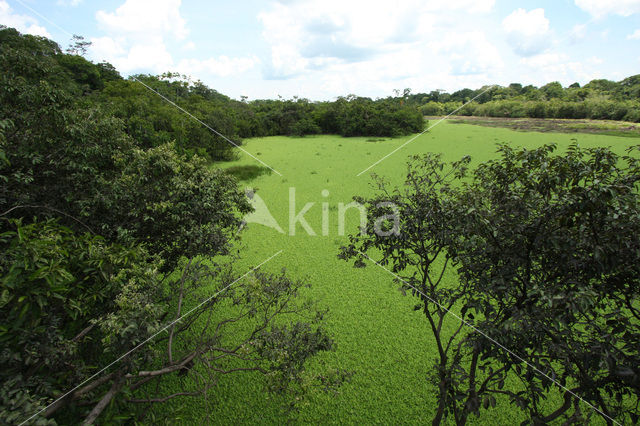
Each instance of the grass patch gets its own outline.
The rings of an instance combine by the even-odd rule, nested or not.
[[[357,269],[337,258],[338,247],[347,243],[347,237],[338,233],[338,203],[349,203],[354,195],[368,196],[372,193],[370,174],[374,172],[399,185],[405,180],[407,157],[428,152],[441,152],[446,160],[456,160],[471,154],[474,166],[495,156],[497,142],[530,148],[557,142],[560,153],[577,139],[582,147],[611,146],[618,154],[637,142],[631,139],[595,134],[514,131],[506,128],[450,123],[446,120],[360,176],[356,175],[407,141],[413,136],[389,139],[384,143],[369,143],[366,138],[351,138],[347,144],[340,136],[316,136],[312,138],[272,137],[245,140],[244,148],[251,153],[262,152],[261,159],[284,176],[262,174],[255,177],[260,196],[282,229],[289,231],[290,188],[295,188],[295,215],[308,203],[314,203],[303,216],[316,235],[308,235],[298,221],[294,237],[251,222],[242,235],[241,257],[235,269],[240,275],[280,250],[285,250],[263,268],[275,273],[285,266],[291,276],[307,280],[313,286],[307,294],[329,309],[326,327],[335,339],[337,351],[320,356],[313,368],[321,368],[321,364],[353,371],[352,381],[341,388],[339,394],[318,394],[301,407],[296,423],[325,424],[429,424],[436,405],[436,388],[425,379],[431,372],[437,350],[430,336],[424,315],[413,310],[417,299],[402,296],[388,274],[376,267]],[[168,413],[179,412],[186,423],[207,423],[207,414],[218,424],[256,423],[261,424],[283,424],[278,399],[262,393],[262,382],[255,374],[226,376],[212,392],[208,404],[199,398],[175,400],[160,408]],[[495,425],[520,423],[524,418],[520,411],[507,401],[499,399],[497,408],[487,412],[480,418],[471,417],[470,424]],[[359,221],[358,210],[352,209],[345,214],[346,233],[357,232]],[[323,235],[323,204],[329,202],[328,235]],[[255,164],[255,160],[243,154],[239,160],[228,165],[235,167]],[[183,385],[177,381],[166,388],[166,394],[179,391]],[[451,271],[446,277],[448,285],[456,285],[458,279]],[[443,326],[452,331],[458,324],[451,317]],[[322,196],[323,189],[329,191],[329,196]],[[556,391],[550,398],[558,398]]]

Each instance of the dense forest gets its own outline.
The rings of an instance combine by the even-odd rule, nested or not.
[[[579,83],[574,83],[565,88],[558,82],[551,82],[539,88],[532,85],[524,86],[516,82],[506,87],[498,86],[488,86],[475,90],[465,88],[451,93],[436,91],[412,94],[405,89],[405,94],[409,103],[419,106],[425,116],[436,116],[450,113],[459,109],[456,113],[460,115],[521,118],[604,119],[640,122],[640,75],[633,75],[619,82],[602,79],[593,80],[581,87]],[[471,102],[463,108],[460,106]]]

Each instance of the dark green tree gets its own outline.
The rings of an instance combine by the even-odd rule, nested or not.
[[[292,393],[292,402],[310,387],[330,388],[344,376],[340,373],[317,376],[306,371],[307,361],[320,351],[331,350],[333,342],[321,326],[324,312],[301,296],[302,282],[257,271],[240,278],[233,270],[233,258],[225,258],[238,235],[241,217],[251,209],[233,177],[210,169],[202,158],[185,156],[169,142],[148,147],[131,137],[122,121],[83,88],[82,78],[63,64],[74,64],[91,71],[91,64],[76,56],[64,56],[55,44],[40,37],[22,36],[16,30],[0,29],[0,266],[0,343],[0,424],[19,424],[26,421],[37,424],[93,422],[99,417],[103,422],[142,421],[149,405],[181,397],[206,396],[224,375],[241,371],[259,373],[268,391]],[[182,392],[166,395],[157,393],[162,377],[191,375]],[[158,86],[176,91],[178,97],[191,89],[180,82]],[[204,103],[201,95],[192,95],[191,102]],[[161,329],[167,332],[156,340],[150,341]],[[112,72],[109,84],[121,83]]]
[[[367,253],[380,253],[376,259],[400,277],[402,285],[418,298],[439,351],[433,382],[437,385],[439,405],[432,423],[438,424],[450,413],[457,424],[464,424],[469,414],[494,405],[501,396],[522,409],[531,424],[563,420],[569,423],[584,423],[598,416],[607,424],[638,421],[640,393],[640,311],[638,306],[640,269],[640,201],[639,197],[640,163],[635,155],[619,156],[604,148],[582,150],[574,145],[563,155],[554,155],[554,145],[532,150],[499,147],[500,158],[481,164],[468,179],[462,179],[463,162],[448,167],[432,156],[413,160],[404,189],[389,190],[383,185],[375,197],[359,200],[367,205],[371,221],[389,214],[389,202],[396,206],[399,225],[396,233],[379,233],[370,225],[364,234],[352,235],[350,245],[342,249],[341,258],[354,258],[359,266]],[[444,318],[451,315],[453,308],[464,322],[453,333],[443,333]],[[441,278],[449,264],[458,275],[458,285],[443,285]],[[550,409],[540,402],[550,395],[559,393],[560,405]],[[520,385],[505,386],[507,377],[518,377]],[[475,333],[464,324],[481,331]]]
[[[562,86],[559,82],[551,82],[541,87],[540,90],[545,96],[547,100],[551,100],[557,98],[562,98],[564,94],[564,90]]]

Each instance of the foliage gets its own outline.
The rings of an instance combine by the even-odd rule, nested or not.
[[[115,401],[107,417],[137,410],[126,404],[161,402],[159,396],[150,401],[130,395],[149,381],[171,374],[182,374],[191,369],[206,376],[200,386],[170,397],[201,395],[216,384],[219,376],[237,371],[257,371],[267,376],[270,391],[301,393],[313,377],[305,373],[307,360],[318,352],[332,349],[333,343],[321,327],[323,312],[315,309],[311,301],[298,301],[303,282],[292,281],[283,274],[277,276],[258,273],[228,291],[222,292],[236,282],[230,272],[210,262],[188,262],[181,275],[162,286],[156,264],[140,246],[126,247],[108,244],[99,237],[76,233],[52,221],[36,222],[26,225],[13,221],[14,230],[2,234],[3,253],[0,263],[2,317],[6,320],[1,330],[3,381],[13,383],[13,390],[3,389],[3,411],[12,424],[26,420],[37,413],[34,403],[41,404],[83,382],[82,387],[47,406],[38,417],[39,421],[52,417],[64,422],[84,416],[94,420],[110,401]],[[137,347],[162,326],[169,331],[165,350],[149,345]],[[110,371],[94,378],[97,369],[135,348],[135,353],[123,359]],[[169,327],[162,325],[168,313],[178,319],[189,305],[195,305],[184,320]],[[326,385],[330,388],[345,378],[344,372],[329,373]],[[222,317],[213,314],[216,307],[230,303],[237,307]],[[217,288],[214,297],[198,295],[204,284],[211,288],[212,280]],[[299,314],[298,321],[290,325],[279,318],[284,315]],[[241,320],[253,327],[246,334],[234,325]],[[196,326],[201,337],[196,340],[185,332]],[[241,366],[234,365],[232,361],[241,360]],[[171,301],[179,300],[177,307]]]
[[[82,56],[86,55],[88,49],[92,43],[85,40],[83,36],[78,35],[74,34],[72,37],[72,44],[71,42],[65,52],[71,55]]]
[[[136,148],[137,142],[126,134],[120,121],[108,114],[108,110],[93,106],[87,109],[75,104],[68,87],[68,80],[56,85],[46,82],[56,69],[53,56],[50,63],[21,55],[2,63],[7,69],[6,82],[0,86],[1,111],[5,121],[3,153],[6,162],[0,166],[0,174],[5,181],[0,193],[0,211],[7,217],[17,218],[26,216],[57,217],[68,225],[101,235],[111,242],[144,243],[151,253],[163,255],[165,269],[170,270],[181,256],[224,254],[238,229],[239,217],[249,211],[248,203],[231,178],[219,170],[209,170],[202,159],[181,156],[167,143],[147,150]],[[26,60],[31,72],[40,68],[39,77],[26,80],[15,66],[18,59]]]
[[[158,327],[158,319],[165,307],[158,303],[159,279],[153,263],[147,263],[148,256],[141,248],[110,245],[100,238],[86,234],[78,234],[50,220],[24,225],[18,221],[12,221],[9,231],[3,233],[0,242],[4,250],[0,260],[0,273],[2,285],[0,308],[4,320],[0,335],[2,346],[2,381],[13,381],[15,391],[36,396],[41,404],[48,398],[67,390],[87,377],[96,370],[96,365],[107,360],[107,355],[113,356],[124,352],[139,343]],[[126,368],[134,368],[150,354],[145,348],[133,359],[124,361]],[[21,418],[14,418],[14,422],[21,422],[35,413],[31,404],[12,408],[20,410]],[[109,315],[118,319],[118,327],[105,327],[103,322]],[[128,307],[135,305],[145,307],[134,314]],[[125,294],[127,298],[125,305],[117,300]],[[13,405],[5,403],[5,410]]]
[[[335,106],[336,125],[341,136],[399,136],[422,131],[424,126],[424,121],[421,114],[416,110],[404,106],[400,100],[391,98],[375,101],[365,98],[350,97],[346,99],[341,98],[336,101]]]
[[[504,145],[499,148],[500,158],[483,163],[474,171],[471,182],[463,179],[467,158],[448,167],[433,155],[413,159],[403,190],[389,191],[381,181],[378,195],[358,201],[366,203],[372,219],[384,215],[387,201],[397,206],[401,220],[398,232],[389,235],[367,228],[364,234],[351,235],[351,244],[343,248],[340,256],[362,265],[365,252],[381,253],[380,263],[402,277],[403,288],[418,297],[439,351],[434,377],[439,390],[439,405],[432,422],[438,425],[448,413],[453,415],[457,424],[466,424],[468,414],[495,406],[497,396],[503,395],[526,413],[532,423],[549,422],[563,417],[569,422],[583,422],[597,413],[609,424],[612,419],[637,421],[640,392],[640,330],[638,301],[640,206],[637,192],[640,173],[638,158],[618,155],[604,148],[582,150],[573,144],[566,155],[554,157],[552,144],[534,150],[514,149]],[[444,319],[454,307],[460,308],[461,324],[453,333],[442,333]],[[563,401],[550,412],[539,403],[552,390],[560,390]],[[442,287],[442,276],[451,263],[460,277],[458,286]],[[519,388],[504,388],[504,381],[513,374],[523,381]],[[583,412],[577,394],[597,408]],[[464,325],[471,325],[483,334],[474,333]]]
[[[323,312],[299,295],[302,282],[257,272],[240,283],[229,265],[217,265],[219,257],[228,255],[238,235],[241,216],[250,211],[249,203],[233,177],[219,169],[210,170],[203,158],[188,154],[193,145],[179,147],[179,141],[162,143],[156,128],[148,144],[132,138],[125,124],[95,92],[125,83],[109,64],[94,65],[80,57],[62,54],[56,44],[41,38],[21,35],[14,30],[0,29],[0,181],[0,316],[1,365],[0,420],[11,425],[27,421],[39,424],[93,422],[99,417],[105,422],[144,419],[146,405],[181,397],[207,395],[223,375],[239,372],[260,372],[270,384],[265,390],[290,394],[292,404],[319,381],[328,391],[345,378],[343,371],[307,373],[307,362],[318,353],[333,349],[333,341],[322,328]],[[158,396],[159,388],[146,384],[168,375],[186,375],[191,369],[207,378],[174,395]],[[192,86],[194,111],[203,105],[212,118],[218,117],[206,100],[217,99],[214,92],[198,84]],[[164,348],[150,342],[161,330],[167,330]],[[252,330],[247,334],[226,331],[236,325]],[[184,88],[181,83],[162,88]]]
[[[195,214],[181,221],[170,202],[182,199],[179,194],[157,194],[152,180],[147,181],[126,163],[130,160],[150,170],[157,165],[170,173],[156,185],[164,191],[186,176],[197,176],[192,182],[230,183],[228,178],[207,177],[199,171],[179,172],[192,154],[215,157],[216,149],[209,155],[207,137],[183,128],[192,119],[155,108],[167,103],[143,100],[137,123],[127,123],[128,116],[116,117],[118,98],[112,102],[100,87],[86,84],[96,76],[88,64],[77,59],[66,60],[55,43],[39,37],[21,36],[14,30],[0,30],[0,172],[1,217],[22,218],[22,227],[34,226],[34,234],[44,223],[73,232],[64,245],[96,236],[81,234],[89,230],[116,236],[116,240],[97,240],[106,251],[126,247],[147,252],[154,244],[160,254],[176,249],[166,240],[149,238],[147,250],[136,246],[145,226],[160,231],[144,214],[161,212],[165,201],[170,217],[156,218],[170,224],[197,221]],[[424,413],[435,407],[433,388],[415,372],[428,370],[423,360],[438,355],[423,332],[424,322],[410,321],[423,312],[405,312],[406,302],[378,291],[379,274],[344,269],[323,253],[336,247],[333,239],[308,238],[299,232],[296,249],[282,255],[290,269],[309,276],[315,287],[301,292],[323,298],[336,314],[327,329],[340,338],[341,351],[323,359],[356,371],[355,382],[340,395],[314,397],[314,405],[302,412],[303,418],[317,421],[424,421]],[[108,422],[137,421],[148,406],[171,396],[180,401],[182,392],[211,399],[216,412],[237,420],[246,414],[245,399],[236,398],[241,387],[260,408],[253,418],[283,421],[272,409],[273,404],[258,391],[264,383],[253,375],[224,380],[228,370],[244,366],[230,353],[220,371],[206,369],[207,355],[199,356],[200,363],[189,364],[190,348],[206,349],[199,333],[210,313],[216,322],[234,318],[228,309],[243,308],[255,289],[239,290],[240,298],[213,301],[211,308],[174,333],[173,362],[168,362],[170,344],[164,339],[149,363],[127,374],[173,368],[163,376],[163,394],[130,379],[123,384],[112,375],[89,393],[75,395],[51,416],[63,423],[75,423],[107,396],[114,402],[99,419]],[[192,112],[189,102],[200,105],[192,109],[199,119],[220,119],[224,130],[243,138],[260,135],[286,134],[300,119],[288,120],[291,109],[337,135],[337,106],[354,101],[357,108],[375,108],[387,100],[368,101],[350,97],[338,102],[317,103],[301,100],[236,102],[197,82],[179,82],[168,76],[150,77],[138,76],[172,101]],[[353,167],[364,168],[400,143],[395,140],[376,145],[357,139],[348,142],[321,135],[303,142],[288,137],[249,142],[252,151],[258,145],[271,165],[285,158],[293,163],[288,178],[314,196],[325,187],[331,190],[331,199],[347,199],[354,191],[364,193],[366,186],[353,179]],[[317,354],[330,346],[311,309],[307,326],[289,322],[290,316],[276,317],[269,339],[260,340],[261,358],[253,358],[267,374],[267,388],[282,390],[280,379],[292,368],[299,374],[293,382],[294,394],[315,380],[317,385],[341,381],[341,371],[329,378],[314,374],[319,368],[314,362],[310,372],[296,355],[279,362],[278,353],[304,354],[308,349]],[[163,297],[155,300],[168,313],[162,324],[168,324],[180,308],[184,313],[233,281],[232,275],[197,259],[179,259],[180,269],[161,282]],[[527,100],[532,109],[543,115],[564,108],[567,99],[581,115],[587,98],[607,114],[607,102],[620,103],[617,96],[633,96],[636,81],[630,76],[619,95],[612,89],[596,93],[592,87],[565,89],[565,97],[548,104],[541,91],[531,86],[492,89],[478,101],[485,103]],[[547,135],[515,134],[500,130],[454,128],[446,123],[427,136],[430,148],[454,156],[473,152],[486,159],[492,156],[483,140],[501,139],[537,147]],[[3,382],[0,397],[4,408],[0,422],[17,422],[71,387],[61,386],[51,393],[30,390],[18,376]],[[249,227],[247,250],[242,250],[248,268],[271,254],[278,240],[258,226]],[[140,308],[134,287],[123,291],[116,304],[128,314],[109,316],[104,332],[123,333]],[[130,217],[133,223],[110,222],[108,210],[99,208],[112,202],[118,195],[141,215],[128,215],[122,207],[119,218]],[[437,101],[448,114],[477,92],[463,91],[455,96],[435,92],[439,99],[426,97],[424,102]],[[118,86],[121,78],[110,64],[96,64],[105,88]],[[395,179],[403,157],[398,154],[375,168]],[[122,105],[135,102],[136,87],[158,97],[134,81],[122,85]],[[505,423],[521,415],[497,398],[498,409],[492,412]],[[188,407],[193,418],[206,415],[189,404],[167,402],[157,412],[175,415],[175,407]],[[388,100],[412,113],[418,106],[409,93]],[[613,138],[580,136],[581,145],[624,144]],[[216,373],[217,392],[202,386],[202,372]],[[266,193],[277,192],[270,177],[256,177]],[[130,180],[147,198],[139,200],[125,191]],[[244,335],[228,329],[225,341],[241,343]],[[301,260],[300,251],[313,248],[316,255],[312,263]],[[136,264],[161,269],[151,256],[146,256]],[[274,213],[288,214],[286,201],[273,207]],[[446,272],[442,287],[447,288],[458,283]],[[405,152],[421,152],[423,143],[406,146]],[[153,119],[155,110],[161,119],[146,128],[144,117]],[[249,333],[254,322],[241,320],[241,330]],[[17,232],[8,221],[2,221],[2,232]],[[519,389],[508,376],[503,389]],[[389,394],[398,395],[402,404],[389,404]],[[175,302],[182,292],[185,296],[182,309]],[[237,284],[265,283],[264,277]],[[548,394],[548,405],[563,400]],[[444,323],[444,336],[456,330]],[[552,135],[565,144],[570,136]],[[57,253],[62,265],[65,261],[63,249]],[[195,195],[197,186],[184,185]],[[43,245],[34,238],[31,248]],[[182,276],[188,288],[181,291]],[[368,126],[364,120],[354,128]],[[272,103],[259,110],[259,103]],[[309,169],[319,171],[310,178]]]
[[[101,68],[80,56],[70,55],[59,55],[56,59],[58,64],[70,74],[70,78],[80,85],[84,93],[96,90],[101,90],[104,86],[104,82]]]
[[[200,84],[191,84],[177,75],[168,73],[158,77],[138,75],[129,80],[115,80],[107,83],[99,98],[113,115],[123,120],[126,133],[139,142],[143,147],[148,148],[174,142],[177,149],[183,153],[200,155],[207,159],[220,160],[229,160],[234,157],[233,144],[240,144],[234,114],[228,98]],[[166,99],[176,103],[202,122],[196,121],[169,103]],[[215,130],[236,142],[231,143],[215,133],[211,129]],[[148,86],[144,87],[140,82]]]
[[[484,394],[475,389],[475,381],[489,383],[494,377],[476,377],[476,371],[465,372],[466,353],[458,340],[467,333],[462,323],[452,331],[443,329],[444,321],[449,315],[451,309],[467,297],[470,285],[466,283],[453,287],[446,286],[443,280],[445,271],[457,259],[448,251],[462,231],[459,217],[464,217],[464,211],[457,200],[459,195],[452,183],[464,177],[470,158],[466,157],[446,168],[439,155],[428,154],[422,157],[418,156],[412,158],[403,188],[391,189],[384,179],[375,177],[378,192],[371,198],[354,197],[355,201],[365,205],[368,217],[367,226],[358,233],[350,236],[350,244],[341,248],[339,258],[346,260],[355,259],[354,266],[365,267],[369,252],[379,253],[378,263],[400,277],[400,287],[403,292],[409,291],[421,301],[413,310],[420,310],[427,319],[430,332],[435,341],[438,356],[430,380],[438,391],[437,405],[432,424],[441,424],[449,413],[453,415],[457,424],[464,424],[469,413],[478,409],[480,405],[476,400]],[[398,222],[394,233],[382,225],[380,218],[395,216]],[[468,396],[459,391],[465,385]],[[467,381],[460,376],[467,375]]]
[[[534,367],[594,405],[607,424],[610,417],[625,421],[638,417],[637,401],[640,396],[640,345],[640,313],[637,308],[640,246],[637,237],[640,230],[638,188],[640,177],[638,159],[630,156],[621,157],[604,148],[583,150],[573,145],[565,156],[552,156],[555,146],[545,146],[535,150],[515,150],[506,146],[499,147],[500,158],[481,165],[474,174],[474,181],[467,189],[463,202],[470,210],[465,219],[464,236],[454,250],[460,265],[461,282],[471,286],[465,306],[476,313],[478,327],[500,344],[526,356],[529,366],[475,335],[470,340],[484,358],[495,359],[508,370],[513,369],[527,383],[523,393],[507,392],[511,400],[536,421],[550,421],[562,415],[578,422],[590,417],[593,411],[583,411],[571,392],[563,392],[564,404],[552,413],[545,413],[538,403],[544,392],[553,385],[549,379],[536,374]]]
[[[475,99],[474,103],[470,103],[460,110],[459,115],[522,118],[562,118],[566,119],[583,118],[619,120],[633,122],[640,122],[640,104],[637,99],[640,88],[640,78],[636,75],[617,82],[606,80],[594,80],[582,87],[578,83],[564,88],[557,82],[551,82],[539,88],[532,86],[523,87],[516,82],[507,87],[495,86],[491,88],[484,87],[476,90],[462,89],[451,94],[438,92],[411,94],[408,99],[411,104],[419,106],[425,115],[441,115],[450,113],[465,102]]]
[[[190,258],[202,254],[210,255],[227,254],[239,228],[241,216],[249,212],[250,207],[244,193],[238,189],[235,179],[218,169],[209,169],[202,158],[182,158],[168,145],[146,150],[134,149],[115,156],[115,164],[119,172],[113,179],[104,181],[101,190],[101,197],[90,206],[93,213],[87,219],[88,223],[94,224],[101,234],[116,241],[134,241],[142,243],[152,252],[162,256],[167,270],[174,268],[180,258],[185,256]],[[97,223],[96,212],[103,212]]]
[[[278,100],[261,100],[249,102],[248,107],[252,113],[251,136],[269,136],[282,134],[296,136],[303,136],[308,134],[331,133],[347,137],[358,136],[399,136],[421,131],[424,125],[424,120],[417,108],[404,104],[402,99],[391,98],[372,100],[351,95],[346,97],[341,97],[333,102],[323,102],[311,103],[308,99]]]

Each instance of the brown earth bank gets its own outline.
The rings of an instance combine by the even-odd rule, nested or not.
[[[620,121],[606,120],[574,119],[549,119],[527,118],[484,117],[472,116],[451,116],[446,119],[451,123],[479,125],[489,127],[498,127],[507,128],[518,131],[531,132],[546,132],[579,133],[601,134],[617,136],[634,137],[640,137],[640,124]],[[445,117],[425,117],[433,123]]]

